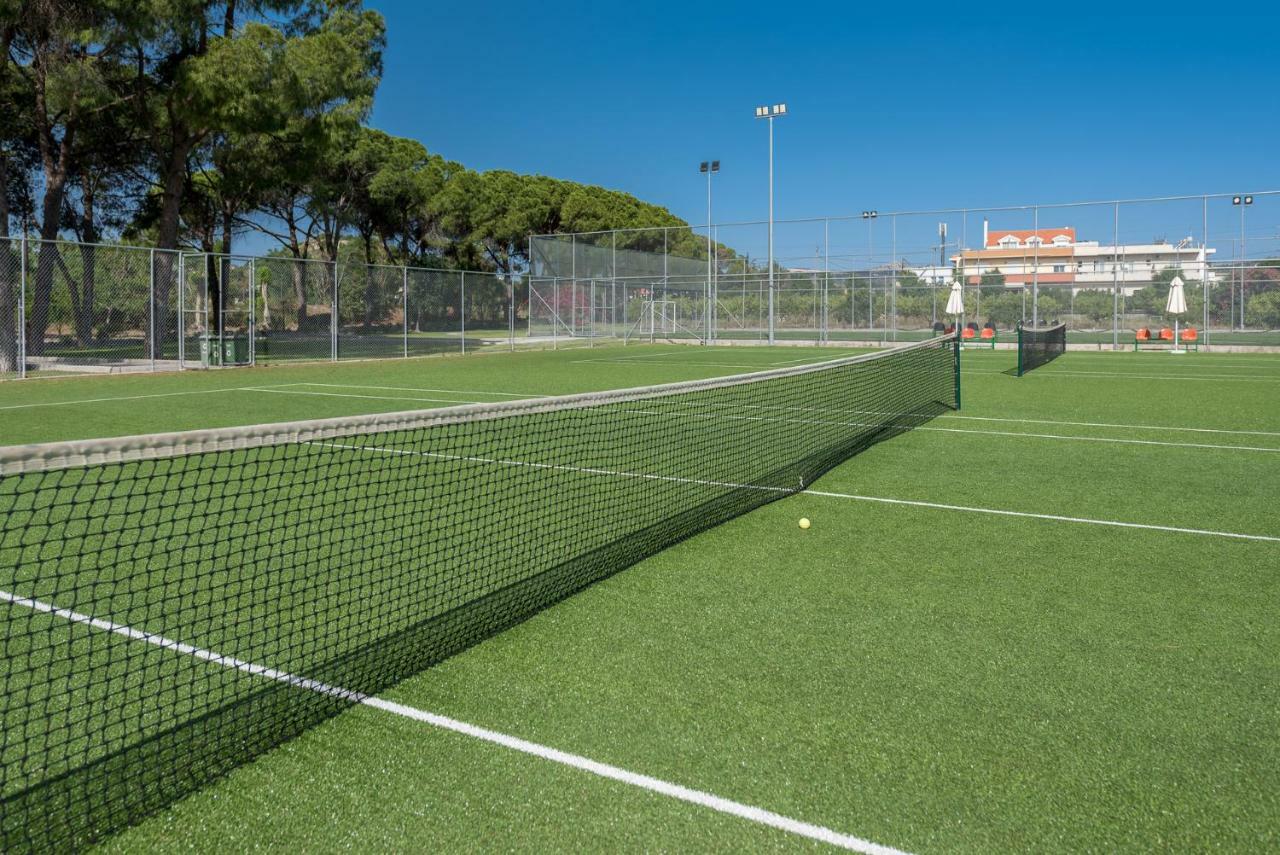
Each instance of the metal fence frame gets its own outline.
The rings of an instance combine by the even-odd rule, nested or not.
[[[795,258],[777,250],[773,272],[758,258],[768,221],[749,221],[529,236],[530,293],[571,290],[580,282],[606,281],[619,288],[705,290],[701,334],[670,336],[712,342],[725,337],[766,342],[771,328],[782,337],[824,343],[841,339],[885,342],[914,337],[939,322],[954,322],[939,316],[960,258],[966,309],[962,322],[977,322],[996,310],[1007,316],[1010,302],[1018,303],[1017,315],[996,323],[1011,332],[1016,322],[1036,323],[1054,313],[1074,319],[1072,340],[1122,348],[1133,345],[1133,328],[1171,323],[1158,306],[1135,312],[1134,299],[1171,267],[1185,273],[1196,315],[1188,318],[1202,333],[1200,343],[1280,345],[1280,322],[1259,327],[1245,307],[1256,285],[1267,291],[1280,287],[1270,271],[1280,267],[1280,190],[1079,202],[951,208],[774,221],[782,244],[787,231],[805,234],[811,248]],[[1072,255],[1073,270],[1066,285],[1052,269],[1051,248],[1038,243],[1024,250],[1024,272],[1017,283],[998,293],[978,282],[987,273],[1001,272],[998,264],[965,265],[972,246],[987,250],[986,240],[977,243],[977,220],[996,229],[1040,230],[1057,218],[1063,226],[1084,226],[1079,247],[1091,246],[1102,267],[1084,270],[1085,256]],[[583,333],[551,300],[530,303],[531,330],[542,310],[554,338],[596,340],[598,332]],[[1144,279],[1142,258],[1128,254],[1141,246],[1160,246],[1198,254],[1199,262],[1150,267]],[[1102,324],[1076,309],[1077,295],[1104,291],[1112,306]],[[1146,229],[1189,235],[1175,244],[1163,236],[1147,238]],[[921,232],[936,230],[936,241],[921,241]],[[1225,243],[1231,257],[1214,256]],[[934,277],[917,277],[918,270],[933,270]],[[857,234],[866,246],[850,248]],[[714,259],[708,258],[707,244],[716,247]],[[1252,238],[1245,221],[1252,214]]]
[[[1238,344],[1280,346],[1280,247],[1280,190],[1066,203],[951,208],[777,221],[773,271],[751,254],[769,224],[760,221],[529,236],[527,270],[517,274],[156,249],[114,244],[8,238],[0,258],[0,380],[76,372],[152,371],[306,359],[332,361],[506,348],[665,340],[710,343],[723,339],[769,341],[774,330],[783,340],[893,342],[931,332],[940,317],[950,279],[963,272],[964,323],[987,320],[1003,330],[1060,316],[1072,324],[1071,340],[1118,348],[1132,346],[1131,329],[1168,323],[1154,301],[1163,271],[1129,251],[1145,245],[1199,253],[1188,297],[1205,346]],[[1001,271],[998,262],[969,263],[975,221],[1032,232],[1044,226],[1049,217],[1091,233],[1069,277],[1041,270],[1053,248],[1024,247],[1017,287],[989,288],[983,277]],[[238,304],[229,308],[223,286],[237,270],[248,278]],[[246,345],[227,351],[227,311]],[[1187,235],[1174,246],[1162,236],[1138,244],[1157,228]],[[1261,292],[1264,311],[1253,311]]]
[[[23,236],[10,239],[7,258],[14,261],[13,270],[0,269],[0,310],[9,305],[13,323],[0,317],[0,379],[91,373],[145,372],[291,361],[332,361],[514,348],[526,342],[517,332],[516,317],[523,311],[523,276],[425,267],[375,265],[239,253],[227,254],[69,241],[40,241]],[[44,280],[43,329],[37,334],[32,324],[36,268]],[[410,308],[416,301],[434,305],[411,325]],[[116,305],[128,303],[128,320],[120,320]],[[45,252],[44,266],[33,263]]]

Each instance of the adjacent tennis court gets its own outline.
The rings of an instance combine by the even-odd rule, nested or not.
[[[33,466],[0,482],[0,589],[8,593],[2,638],[8,665],[3,753],[6,847],[91,841],[119,850],[251,847],[266,827],[280,848],[767,848],[833,845],[868,851],[1274,848],[1280,840],[1280,641],[1276,609],[1280,563],[1280,358],[1270,355],[1067,352],[1018,378],[1015,352],[962,352],[958,403],[951,344],[881,354],[832,349],[635,345],[433,359],[34,382],[0,386],[0,435],[6,445],[308,421],[267,443],[259,431],[126,443],[88,469]],[[616,390],[673,383],[685,386],[619,395]],[[768,371],[747,383],[715,379]],[[548,404],[545,397],[602,393]]]

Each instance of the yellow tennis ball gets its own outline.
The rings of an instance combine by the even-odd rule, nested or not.
[[[801,518],[799,521],[799,527],[802,529],[809,529],[811,524],[809,518]]]

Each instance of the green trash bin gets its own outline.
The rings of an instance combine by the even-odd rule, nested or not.
[[[249,342],[247,336],[220,336],[210,334],[200,337],[200,355],[202,364],[209,367],[247,364],[249,360]]]
[[[240,365],[247,364],[249,360],[249,344],[247,336],[223,337],[223,359],[221,365]]]

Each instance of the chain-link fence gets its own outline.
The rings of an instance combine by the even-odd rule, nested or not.
[[[1183,280],[1188,311],[1177,319],[1204,345],[1280,346],[1280,191],[1139,200],[883,213],[773,223],[745,223],[641,229],[530,237],[524,276],[300,259],[172,251],[115,245],[17,239],[0,240],[0,379],[68,372],[144,371],[268,362],[400,357],[528,346],[588,346],[607,341],[847,341],[881,343],[922,338],[953,324],[994,327],[1006,343],[1018,323],[1065,320],[1071,342],[1123,348],[1133,346],[1137,329],[1172,326],[1165,302],[1174,278]],[[944,312],[953,284],[961,288],[965,313],[957,318]]]
[[[174,325],[170,320],[168,294],[157,293],[172,282],[171,270],[177,254],[165,251],[87,243],[46,242],[9,239],[0,254],[0,376],[23,376],[40,373],[87,370],[110,365],[123,370],[153,370],[172,360],[163,350]]]
[[[870,211],[851,217],[773,222],[771,270],[769,223],[740,223],[531,237],[530,336],[582,345],[602,337],[764,341],[778,340],[889,342],[922,338],[956,322],[992,327],[1008,342],[1017,323],[1064,320],[1073,342],[1116,347],[1132,346],[1137,329],[1171,326],[1175,319],[1163,311],[1173,278],[1183,280],[1188,310],[1179,320],[1196,331],[1200,344],[1280,346],[1280,191],[1137,200],[885,213]],[[959,319],[945,314],[949,291],[958,282],[966,312]]]
[[[168,370],[217,367],[297,360],[333,360],[412,356],[524,346],[527,314],[527,298],[522,278],[490,273],[328,262],[306,259],[155,250],[128,246],[11,239],[0,243],[0,380],[50,374]]]

